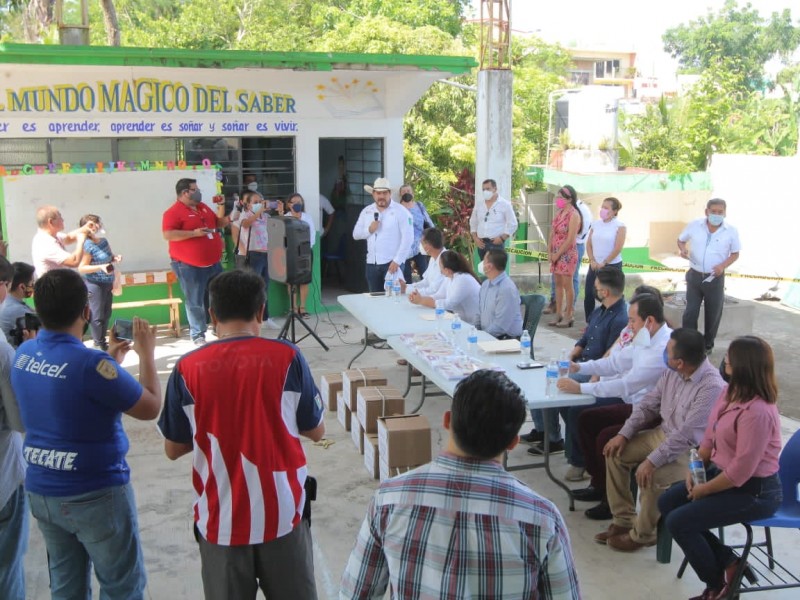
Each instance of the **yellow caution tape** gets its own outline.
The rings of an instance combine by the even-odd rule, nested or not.
[[[779,282],[800,283],[800,278],[793,278],[774,276],[734,273],[726,272],[724,276],[736,278],[762,280],[774,282]],[[628,269],[657,272],[670,272],[683,273],[687,270],[684,268],[673,268],[661,266],[637,264],[635,263],[624,262],[623,267]],[[507,253],[537,259],[543,261],[549,260],[549,254],[545,252],[510,247],[506,249]],[[522,244],[527,243],[527,241],[516,241],[512,243]],[[584,257],[582,262],[588,264],[590,261]]]

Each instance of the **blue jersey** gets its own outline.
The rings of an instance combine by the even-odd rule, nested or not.
[[[11,376],[26,434],[23,452],[27,463],[25,486],[28,491],[47,496],[71,496],[113,486],[126,484],[129,480],[129,468],[125,460],[129,444],[121,423],[121,413],[130,409],[142,395],[143,387],[106,353],[86,348],[75,336],[41,329],[35,339],[23,343],[17,350]]]

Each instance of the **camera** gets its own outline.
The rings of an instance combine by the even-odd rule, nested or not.
[[[26,314],[17,318],[15,322],[16,327],[9,332],[11,336],[11,342],[15,348],[23,343],[24,339],[24,331],[38,331],[41,327],[41,322],[38,316],[34,313],[26,313]]]

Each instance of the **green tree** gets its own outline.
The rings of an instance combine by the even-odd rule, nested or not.
[[[677,58],[685,72],[701,73],[722,59],[733,59],[733,65],[744,84],[751,89],[762,89],[764,85],[764,64],[776,55],[786,57],[800,46],[800,28],[793,25],[790,10],[786,9],[780,13],[774,12],[769,19],[764,18],[748,3],[740,8],[735,0],[727,0],[723,8],[715,14],[710,11],[706,16],[668,30],[663,36],[664,48],[673,58]]]

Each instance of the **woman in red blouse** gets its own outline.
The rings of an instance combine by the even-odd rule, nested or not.
[[[778,474],[778,460],[781,448],[780,423],[776,402],[778,394],[774,370],[774,357],[771,347],[763,340],[754,336],[742,336],[732,342],[725,358],[725,372],[730,384],[723,390],[712,411],[698,452],[706,467],[706,483],[694,484],[690,473],[685,482],[675,483],[659,500],[659,508],[666,525],[700,579],[707,585],[703,594],[690,600],[714,600],[726,598],[739,562],[736,555],[708,530],[719,527],[768,517],[774,514],[783,499]],[[752,582],[755,578],[748,566],[743,573]]]

